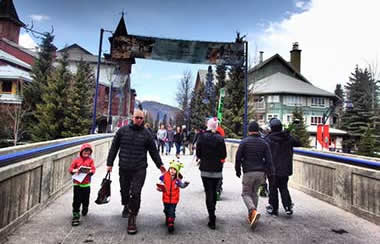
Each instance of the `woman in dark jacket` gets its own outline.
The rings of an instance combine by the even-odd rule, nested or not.
[[[223,138],[220,134],[215,133],[218,126],[218,120],[215,118],[211,118],[207,124],[207,131],[201,134],[198,141],[197,146],[196,154],[198,159],[200,159],[200,166],[201,176],[205,191],[206,195],[206,203],[209,216],[209,221],[208,225],[210,229],[215,229],[215,223],[216,219],[215,212],[217,196],[217,187],[218,183],[222,177],[223,164],[221,161],[226,158],[226,146]]]
[[[177,126],[176,129],[176,131],[174,135],[174,141],[176,148],[176,156],[178,159],[180,152],[180,150],[184,137],[180,126]]]

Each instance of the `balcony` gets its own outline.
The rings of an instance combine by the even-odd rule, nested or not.
[[[6,94],[2,93],[4,94],[0,94],[0,103],[5,104],[21,104],[23,99],[22,100],[22,96],[18,95],[10,94]]]

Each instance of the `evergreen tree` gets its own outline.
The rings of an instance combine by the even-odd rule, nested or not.
[[[217,104],[219,100],[220,90],[221,88],[225,87],[226,81],[226,66],[224,65],[217,65],[216,68],[216,75],[217,83],[215,87],[216,98],[216,102]]]
[[[208,108],[210,116],[211,117],[217,116],[216,115],[216,107],[215,86],[213,82],[214,78],[213,70],[212,69],[212,65],[208,66],[208,71],[206,77],[205,94],[206,98],[205,102],[206,100],[208,103]]]
[[[173,126],[173,122],[172,117],[169,117],[169,124],[172,128]]]
[[[94,85],[94,77],[93,73],[89,64],[81,60],[78,65],[77,71],[73,78],[71,83],[68,88],[67,95],[67,106],[64,112],[65,116],[64,121],[64,126],[65,128],[62,134],[65,137],[72,137],[76,136],[85,135],[89,133],[91,128],[91,121],[93,98],[92,89]]]
[[[336,85],[335,94],[338,98],[334,103],[335,109],[333,117],[336,122],[337,128],[341,128],[342,126],[342,122],[341,122],[343,114],[343,110],[344,94],[341,83]]]
[[[205,95],[205,85],[201,82],[198,91],[193,91],[190,105],[191,111],[191,128],[195,128],[199,129],[205,127],[205,122],[208,115],[208,108],[207,104],[204,103]]]
[[[378,100],[376,97],[378,93],[379,89],[370,72],[366,69],[362,69],[357,66],[349,78],[349,82],[345,85],[347,100],[351,102],[353,107],[347,108],[342,118],[343,129],[347,131],[350,137],[349,139],[344,142],[344,147],[358,146],[361,136],[366,133],[368,126],[371,128],[376,128],[376,125],[379,120],[379,115],[377,111],[378,105]],[[375,138],[374,133],[370,136]]]
[[[47,85],[42,88],[42,104],[37,104],[36,117],[38,121],[33,127],[32,138],[35,141],[44,141],[62,138],[65,131],[64,121],[65,115],[65,110],[67,107],[67,95],[68,87],[72,78],[72,75],[68,69],[67,53],[64,53],[62,59],[59,60],[58,68],[48,77]]]
[[[226,83],[225,90],[226,93],[224,103],[225,106],[224,111],[224,118],[223,122],[226,134],[227,137],[236,138],[241,138],[243,135],[244,111],[244,74],[242,66],[232,66],[229,70],[229,74],[230,80]]]
[[[167,126],[167,114],[164,114],[162,125],[163,123],[166,128]]]
[[[291,135],[300,140],[302,147],[310,147],[310,138],[309,134],[306,129],[306,125],[304,119],[304,115],[302,109],[300,109],[296,107],[292,114],[293,118],[293,123],[289,125],[288,130],[290,131]]]
[[[361,137],[358,146],[358,152],[360,155],[372,157],[373,156],[375,156],[374,152],[375,150],[375,138],[371,135],[373,135],[373,129],[372,129],[369,127],[367,127],[366,131]]]
[[[154,130],[158,130],[159,129],[160,119],[160,114],[161,113],[157,112],[155,121],[154,122]]]
[[[53,54],[56,49],[53,43],[54,37],[48,33],[46,33],[43,38],[39,46],[38,58],[36,58],[31,72],[32,82],[26,83],[23,88],[23,108],[30,111],[25,115],[24,122],[26,125],[26,129],[28,134],[27,137],[29,137],[33,130],[33,125],[37,124],[36,111],[37,105],[42,103],[42,93],[48,82],[48,78],[54,68],[53,67]]]

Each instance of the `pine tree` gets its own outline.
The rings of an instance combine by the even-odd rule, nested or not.
[[[215,86],[213,82],[214,78],[213,70],[212,69],[212,65],[208,66],[208,71],[206,77],[205,92],[206,100],[204,101],[208,101],[208,108],[210,116],[211,117],[216,116],[216,107]]]
[[[166,128],[167,124],[167,114],[164,114],[162,125],[163,123]]]
[[[360,155],[372,157],[373,156],[375,156],[374,152],[375,150],[375,138],[371,135],[373,135],[373,129],[372,129],[369,127],[367,127],[366,131],[361,137],[358,146],[358,152]]]
[[[65,128],[62,134],[65,137],[70,137],[84,135],[88,134],[90,130],[91,126],[91,121],[93,98],[92,90],[94,83],[94,75],[89,64],[81,60],[78,65],[77,71],[73,78],[71,83],[68,88],[67,95],[68,95],[67,102],[67,106],[64,112],[65,116],[64,121],[64,126]]]
[[[48,82],[48,78],[54,68],[53,67],[53,54],[56,49],[53,43],[54,37],[48,33],[46,33],[43,38],[41,43],[39,46],[38,58],[36,58],[31,72],[32,82],[26,83],[23,89],[23,108],[26,109],[27,108],[30,112],[25,115],[24,122],[26,125],[26,129],[28,133],[27,137],[29,137],[33,130],[33,125],[37,123],[36,113],[37,105],[42,103],[42,93]]]
[[[215,87],[215,91],[217,99],[216,98],[217,103],[219,101],[220,89],[224,87],[225,87],[226,81],[226,66],[224,65],[217,65],[216,68],[216,75],[217,83]]]
[[[225,130],[227,137],[236,138],[240,138],[243,136],[244,110],[244,74],[242,66],[232,66],[229,70],[229,74],[230,80],[226,83],[225,90],[226,88],[226,93],[224,102],[225,106],[224,111],[224,118],[223,122]]]
[[[306,125],[304,119],[304,115],[302,109],[300,109],[296,107],[292,114],[293,118],[293,122],[294,121],[298,122],[293,124],[289,125],[288,130],[292,133],[290,134],[299,140],[300,140],[302,147],[310,147],[310,138],[309,134],[306,129]]]
[[[334,103],[335,108],[334,115],[333,115],[335,119],[337,124],[337,128],[341,128],[342,126],[342,122],[341,122],[343,114],[343,110],[344,94],[341,83],[336,85],[335,94],[339,99],[335,101],[335,105]]]
[[[159,129],[160,119],[160,114],[161,113],[157,112],[155,121],[154,122],[154,130],[158,130]]]
[[[195,128],[199,129],[205,127],[205,122],[209,112],[207,104],[204,103],[205,95],[205,86],[202,82],[197,92],[193,91],[190,105],[191,111],[191,128]]]
[[[353,147],[358,146],[361,136],[366,133],[368,127],[372,128],[376,128],[377,121],[379,121],[379,115],[377,111],[378,105],[378,101],[377,97],[379,89],[376,83],[368,69],[362,69],[357,66],[349,78],[349,82],[345,85],[347,100],[351,102],[353,107],[347,108],[342,118],[343,127],[348,133],[350,137],[349,139],[344,141],[344,147]],[[375,137],[375,135],[371,135],[371,137]]]
[[[64,53],[63,57],[59,61],[58,67],[56,69],[48,78],[46,87],[45,85],[42,90],[42,104],[37,104],[36,117],[38,121],[33,127],[32,138],[35,141],[42,141],[62,138],[65,131],[64,121],[65,115],[65,110],[67,107],[67,95],[68,87],[71,81],[72,75],[68,69],[67,53]]]

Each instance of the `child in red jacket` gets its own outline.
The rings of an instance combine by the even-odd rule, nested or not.
[[[172,233],[174,231],[174,227],[175,213],[176,207],[179,201],[180,193],[180,188],[184,188],[188,186],[190,182],[182,182],[180,174],[180,169],[184,166],[182,163],[174,160],[170,162],[169,170],[159,177],[161,184],[157,184],[157,190],[162,192],[163,194],[164,211],[166,218],[166,222],[168,229],[169,233]]]
[[[91,177],[95,172],[96,169],[94,163],[93,159],[90,157],[92,153],[92,148],[90,144],[83,144],[80,149],[79,157],[75,158],[72,162],[70,166],[69,171],[73,176],[73,186],[73,211],[72,226],[78,226],[80,223],[80,207],[82,204],[82,215],[85,216],[87,215],[88,211],[90,192],[90,187]]]

